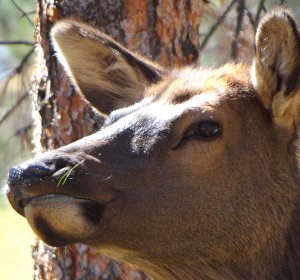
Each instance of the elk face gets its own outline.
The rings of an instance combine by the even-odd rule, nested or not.
[[[289,21],[289,12],[280,10],[269,14],[260,27],[257,36],[257,52],[252,71],[252,84],[249,78],[249,68],[245,65],[228,64],[217,70],[194,68],[168,71],[128,51],[101,33],[83,24],[71,21],[60,22],[53,29],[52,36],[57,55],[73,82],[89,102],[108,117],[101,131],[61,148],[46,153],[29,162],[12,168],[9,174],[9,186],[8,197],[13,207],[26,218],[37,234],[46,242],[57,247],[75,242],[85,243],[97,247],[109,255],[144,267],[175,263],[179,259],[185,266],[192,259],[201,267],[209,263],[243,265],[251,263],[262,250],[268,255],[276,248],[280,251],[278,239],[288,226],[290,214],[298,194],[293,154],[289,152],[299,124],[299,102],[298,79],[291,88],[288,82],[299,68],[298,38]],[[277,40],[278,32],[270,37],[269,33],[276,21],[289,39],[288,43]],[[289,69],[285,68],[287,61],[294,63]]]

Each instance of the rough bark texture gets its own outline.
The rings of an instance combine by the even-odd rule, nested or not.
[[[37,7],[37,26],[36,31],[37,49],[37,67],[33,81],[32,90],[33,98],[36,110],[36,148],[38,152],[59,147],[74,141],[93,132],[101,127],[103,119],[96,119],[92,109],[83,101],[70,84],[62,68],[53,55],[49,42],[49,31],[54,22],[65,17],[71,17],[88,23],[100,29],[128,47],[154,59],[165,66],[176,66],[185,65],[197,61],[198,57],[199,37],[198,30],[202,15],[203,7],[203,0],[64,0],[60,1],[46,0],[38,0]],[[128,265],[109,260],[85,245],[73,245],[66,248],[53,248],[45,245],[40,240],[33,247],[33,256],[35,260],[34,279],[148,279],[143,273],[134,270]]]

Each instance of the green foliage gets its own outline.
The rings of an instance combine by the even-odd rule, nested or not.
[[[22,14],[13,4],[11,0],[2,0],[0,3],[0,40],[26,40],[33,41],[33,25],[29,23],[27,19]],[[5,67],[19,62],[28,48],[28,46],[0,46],[0,54],[4,53],[5,55],[0,55],[0,65]],[[35,0],[15,0],[15,3],[18,5],[26,12],[35,11]],[[29,17],[34,18],[32,15]]]
[[[58,191],[59,187],[64,185],[69,177],[72,171],[76,169],[74,168],[77,168],[80,164],[84,162],[84,160],[83,160],[79,162],[75,165],[62,176],[59,180],[57,185],[57,189]]]
[[[19,215],[9,206],[5,196],[0,193],[0,279],[16,280],[20,279],[28,280],[33,278],[33,261],[30,257],[31,253],[30,245],[34,238],[32,232],[25,219]],[[31,156],[30,152],[16,134],[20,128],[27,124],[31,117],[31,112],[29,99],[27,99],[7,120],[0,125],[0,191],[6,180],[6,175],[10,166]],[[31,46],[18,45],[14,46],[10,46],[0,45],[0,119],[14,105],[16,101],[29,87],[30,75],[26,70],[12,78],[4,96],[2,93],[8,76],[20,62],[26,53],[30,50]],[[13,4],[11,0],[0,0],[0,41],[21,40],[33,41],[33,27],[21,13]],[[35,1],[31,0],[15,0],[14,2],[27,12],[35,10]],[[35,18],[33,13],[30,18]]]
[[[0,190],[6,179],[7,172],[10,166],[31,156],[31,154],[26,146],[28,146],[24,141],[25,138],[20,133],[24,127],[31,122],[31,111],[29,98],[24,102],[0,126]],[[6,88],[6,83],[12,73],[26,54],[33,47],[26,45],[0,45],[0,120],[8,110],[12,108],[18,99],[28,90],[30,82],[30,63],[23,68],[21,73],[14,75]],[[0,41],[11,41],[20,40],[33,41],[33,25],[22,13],[14,4],[23,9],[25,12],[34,11],[35,7],[35,1],[31,0],[2,0],[0,3]],[[33,20],[35,15],[30,13],[29,17]],[[16,136],[18,133],[19,137]]]

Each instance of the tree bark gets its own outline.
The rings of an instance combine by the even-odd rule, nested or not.
[[[203,5],[203,0],[75,0],[63,0],[59,1],[43,0],[37,0],[36,50],[37,56],[37,67],[33,78],[32,93],[35,106],[36,123],[35,138],[35,145],[38,152],[63,146],[98,130],[103,123],[103,119],[96,118],[92,108],[82,100],[68,80],[62,68],[58,63],[49,44],[49,32],[53,24],[61,18],[70,17],[89,23],[115,38],[119,42],[140,53],[154,59],[166,67],[173,66],[177,67],[198,61],[199,25],[202,17]],[[64,248],[56,248],[50,247],[38,240],[33,247],[33,257],[35,261],[34,274],[34,279],[147,279],[146,275],[133,269],[128,265],[110,260],[86,245],[74,245]]]

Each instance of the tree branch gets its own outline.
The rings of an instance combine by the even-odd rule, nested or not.
[[[33,26],[34,26],[34,24],[28,15],[15,1],[16,0],[11,0],[14,6],[22,13],[22,17],[25,17],[29,23]]]
[[[26,134],[30,128],[31,129],[33,126],[33,121],[30,122],[30,123],[20,128],[16,131],[14,135],[17,136],[21,136],[22,138],[22,135]]]
[[[34,42],[31,41],[21,40],[5,41],[6,40],[2,41],[0,39],[0,45],[34,45]]]
[[[36,13],[36,11],[34,10],[32,11],[26,12],[22,15],[20,16],[23,17],[27,15],[31,15]]]
[[[250,10],[246,7],[245,8],[245,9],[247,13],[247,15],[252,26],[254,31],[256,30],[256,24],[252,14]]]
[[[235,31],[234,38],[232,42],[231,53],[231,57],[232,59],[236,59],[238,54],[238,39],[240,32],[242,28],[243,21],[245,9],[245,0],[239,0],[239,2],[237,8],[237,22]]]
[[[223,13],[219,18],[218,20],[212,27],[209,31],[204,39],[200,45],[199,49],[200,53],[206,46],[210,38],[214,33],[217,29],[222,23],[229,12],[237,0],[232,0],[228,7],[226,9]]]
[[[17,109],[20,105],[28,96],[29,95],[28,92],[25,92],[16,102],[4,115],[0,120],[0,125]]]
[[[265,0],[260,0],[260,3],[259,3],[255,19],[255,25],[257,29],[257,27],[260,19],[261,13],[262,11],[266,12],[265,4]]]
[[[24,66],[27,62],[33,53],[34,52],[34,48],[32,48],[23,58],[20,63],[15,69],[16,74],[17,73],[20,73],[22,70]]]
[[[22,144],[23,148],[25,148],[25,146],[31,150],[33,149],[33,144],[31,140],[31,137],[29,133],[30,130],[33,126],[33,121],[31,120],[28,124],[18,129],[14,135],[15,136],[19,138]]]
[[[21,73],[25,65],[30,57],[33,53],[34,52],[34,48],[32,48],[23,58],[17,67],[15,67],[7,77],[7,78],[3,86],[3,88],[0,94],[0,100],[2,99],[6,92],[8,85],[13,77],[17,74]]]

